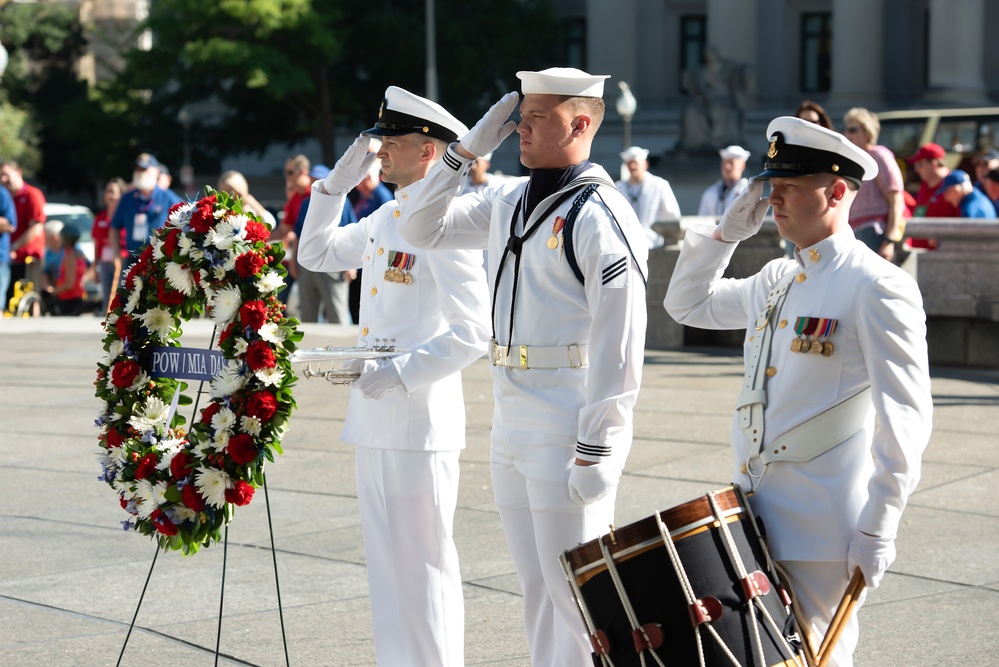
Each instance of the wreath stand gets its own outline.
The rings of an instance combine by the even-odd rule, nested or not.
[[[265,472],[263,478],[263,486],[273,565],[274,569],[277,598],[282,640],[286,665],[290,666],[287,641],[284,622],[273,528]],[[222,577],[221,581],[218,624],[215,649],[215,665],[218,665],[224,607],[225,577],[227,562],[228,528],[228,522],[224,528]],[[158,543],[127,634],[115,667],[120,667],[124,653],[134,627],[160,551],[160,547]],[[203,390],[204,380],[199,385],[193,407],[192,418],[197,415],[198,403]],[[217,326],[213,331],[208,350],[212,349],[217,331]]]

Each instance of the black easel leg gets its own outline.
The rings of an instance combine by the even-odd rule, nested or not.
[[[263,484],[271,545],[272,556],[274,567],[277,598],[283,645],[285,654],[286,666],[290,667],[290,663],[283,615],[277,562],[276,557],[276,553],[269,501],[268,487],[266,481],[266,475],[263,476]]]
[[[215,666],[217,667],[218,663],[222,624],[224,600],[225,576],[226,572],[227,558],[228,534],[228,524],[225,525],[223,548],[223,562],[222,577],[220,591],[220,597],[219,616],[216,645],[215,654]]]
[[[116,667],[120,667],[124,652],[135,624],[145,594],[160,550],[158,540],[157,547],[144,585],[131,623],[116,664]]]

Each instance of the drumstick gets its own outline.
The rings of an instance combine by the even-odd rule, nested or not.
[[[833,649],[845,627],[846,622],[852,614],[866,585],[862,572],[857,568],[844,596],[839,605],[829,626],[816,656],[818,667],[826,667]]]

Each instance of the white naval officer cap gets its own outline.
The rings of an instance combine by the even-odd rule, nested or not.
[[[516,75],[522,82],[522,91],[523,95],[532,94],[546,94],[563,95],[577,97],[590,97],[603,98],[604,81],[611,75],[592,75],[575,68],[569,68],[553,67],[538,72],[528,71],[518,71]]]
[[[768,126],[767,133],[770,144],[763,172],[755,178],[765,180],[777,177],[793,177],[819,173],[830,173],[847,179],[859,185],[863,181],[872,180],[878,173],[878,165],[867,151],[858,147],[841,134],[824,128],[814,123],[790,116],[775,118]]]
[[[648,149],[646,149],[636,146],[631,146],[620,153],[621,160],[626,163],[632,160],[646,160],[649,153]]]
[[[398,136],[408,134],[419,134],[451,143],[468,133],[468,128],[439,104],[392,85],[386,89],[384,98],[378,113],[378,120],[373,127],[362,133],[369,136]]]
[[[719,150],[719,155],[723,160],[732,159],[748,160],[751,155],[749,151],[737,145],[731,145]]]

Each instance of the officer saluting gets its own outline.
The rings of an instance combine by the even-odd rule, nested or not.
[[[790,116],[770,122],[766,168],[723,216],[719,226],[689,229],[663,305],[679,323],[708,329],[746,329],[746,374],[732,429],[735,481],[750,492],[749,502],[766,527],[771,554],[785,569],[795,592],[798,609],[817,647],[856,568],[860,569],[869,588],[876,588],[895,555],[894,541],[903,510],[919,479],[921,455],[930,437],[932,406],[927,358],[925,316],[915,280],[856,240],[847,220],[860,183],[878,174],[874,159],[839,134]],[[746,280],[721,278],[738,242],[756,234],[770,205],[781,235],[796,246],[794,259],[777,259]],[[860,630],[854,615],[832,654],[831,665],[851,665]],[[763,180],[770,180],[771,196],[761,199]]]
[[[488,300],[481,252],[456,250],[425,252],[406,242],[398,232],[398,221],[411,197],[411,189],[442,156],[448,144],[466,133],[468,129],[440,105],[396,87],[387,88],[377,123],[354,142],[324,181],[314,183],[297,259],[307,269],[324,272],[363,268],[359,326],[361,342],[392,338],[406,352],[389,360],[363,361],[361,376],[354,382],[341,439],[356,446],[357,491],[365,545],[377,663],[383,667],[422,665],[459,666],[463,664],[463,595],[453,529],[459,478],[459,455],[465,444],[465,425],[460,370],[482,356],[487,347]],[[381,161],[384,181],[398,185],[395,198],[355,224],[338,227],[347,193],[365,177],[376,155]],[[382,138],[378,153],[368,153],[369,134]]]

